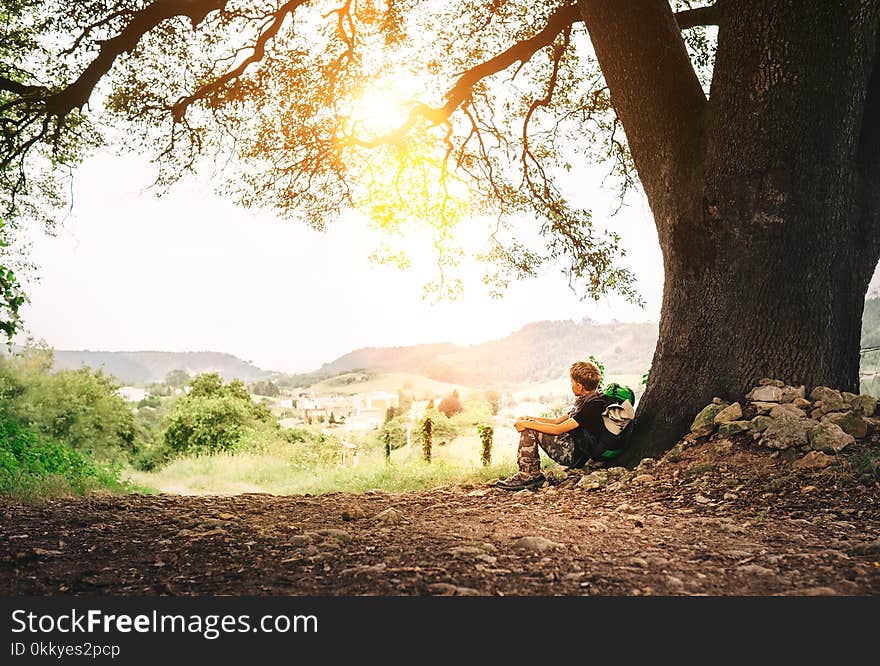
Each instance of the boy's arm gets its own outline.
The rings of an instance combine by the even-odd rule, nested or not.
[[[560,423],[552,423],[528,421],[521,420],[517,422],[517,430],[521,431],[525,429],[529,429],[548,434],[555,435],[559,435],[573,430],[579,426],[577,422],[573,418],[566,416],[564,420]]]
[[[520,420],[538,423],[560,424],[570,417],[567,415],[566,415],[553,419],[549,418],[526,416],[521,418]]]

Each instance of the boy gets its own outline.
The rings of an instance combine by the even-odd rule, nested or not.
[[[539,447],[543,449],[551,459],[568,467],[582,467],[590,458],[604,427],[602,414],[609,405],[619,403],[620,399],[598,393],[597,388],[601,379],[599,368],[592,362],[575,362],[570,369],[571,388],[575,396],[574,405],[567,415],[554,419],[535,417],[522,417],[514,424],[517,431],[521,433],[517,459],[519,472],[497,484],[501,488],[509,490],[520,490],[526,488],[538,488],[546,480],[540,469]]]

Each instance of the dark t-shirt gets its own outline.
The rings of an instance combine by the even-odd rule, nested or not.
[[[604,428],[602,414],[609,405],[618,403],[619,399],[599,393],[588,396],[578,396],[568,415],[578,423],[578,427],[571,431],[572,436],[575,442],[584,442],[592,437],[598,440]],[[589,433],[585,438],[584,433]]]

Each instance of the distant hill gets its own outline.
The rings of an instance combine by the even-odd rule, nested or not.
[[[613,323],[601,324],[586,319],[580,322],[568,321],[546,321],[529,324],[508,336],[476,345],[466,346],[443,344],[388,348],[369,348],[353,351],[321,367],[314,375],[325,377],[358,369],[384,373],[399,372],[421,375],[437,381],[472,386],[487,386],[551,381],[563,376],[572,362],[594,355],[604,364],[609,375],[640,375],[649,369],[658,335],[658,326],[654,323]],[[861,347],[880,346],[880,296],[865,301]],[[867,356],[864,362],[880,364],[880,352]]]
[[[75,369],[85,366],[95,369],[102,368],[105,373],[112,375],[124,384],[143,384],[162,381],[171,370],[183,370],[192,375],[204,372],[216,372],[226,379],[238,378],[244,381],[251,381],[264,378],[272,374],[230,354],[215,352],[172,352],[144,351],[124,352],[55,350],[55,369]]]
[[[56,368],[100,367],[126,384],[143,384],[163,380],[170,370],[181,369],[192,375],[202,372],[216,372],[226,379],[238,378],[248,382],[271,377],[293,386],[308,386],[329,378],[356,370],[366,370],[376,373],[402,373],[422,376],[438,382],[479,387],[552,381],[564,376],[570,363],[594,355],[604,364],[608,373],[616,375],[641,374],[649,369],[658,333],[657,323],[597,323],[587,319],[580,321],[548,321],[532,323],[505,337],[476,345],[462,346],[449,343],[427,344],[399,347],[357,349],[321,366],[317,371],[302,375],[283,375],[261,369],[230,354],[214,352],[141,352],[55,351]],[[880,297],[866,300],[863,321],[861,347],[880,346]],[[871,354],[862,363],[880,364],[880,354]]]
[[[372,347],[359,349],[348,353],[329,363],[325,363],[315,374],[328,377],[361,369],[366,369],[376,372],[402,372],[419,371],[435,360],[438,356],[454,352],[461,348],[451,343],[441,343],[437,344],[426,344],[403,347],[392,347],[380,348]]]
[[[578,322],[570,321],[548,321],[530,324],[504,338],[470,346],[443,344],[388,348],[367,348],[351,352],[322,367],[314,374],[328,376],[357,369],[365,369],[377,372],[400,372],[422,375],[437,381],[474,386],[483,386],[552,380],[565,373],[569,365],[576,360],[585,360],[591,353],[603,362],[607,371],[615,373],[643,373],[649,368],[657,336],[657,324],[619,323],[600,324],[587,320]]]

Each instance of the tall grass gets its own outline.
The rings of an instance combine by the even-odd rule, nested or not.
[[[494,464],[485,468],[480,462],[480,444],[475,437],[463,437],[443,447],[435,447],[435,458],[429,463],[422,461],[420,447],[396,449],[387,463],[381,450],[371,450],[362,454],[357,464],[325,463],[306,469],[296,464],[298,457],[291,445],[274,447],[270,450],[196,456],[177,459],[156,472],[131,472],[130,479],[139,485],[151,487],[163,492],[190,494],[230,494],[246,492],[264,492],[276,494],[321,494],[335,492],[363,492],[374,489],[396,492],[423,489],[456,483],[477,483],[513,473],[516,469],[515,454],[509,450],[496,455]]]

